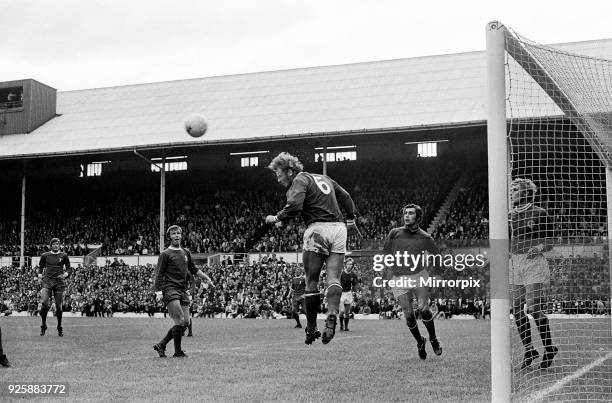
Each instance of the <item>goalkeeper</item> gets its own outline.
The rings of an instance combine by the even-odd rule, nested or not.
[[[213,281],[194,265],[189,249],[181,248],[182,230],[177,224],[168,228],[167,232],[172,244],[160,254],[154,280],[154,288],[158,300],[162,299],[175,325],[171,328],[163,339],[152,347],[162,357],[166,357],[165,350],[167,344],[170,340],[174,339],[174,357],[187,357],[181,346],[181,339],[189,324],[190,319],[189,310],[190,301],[187,293],[188,281],[188,273],[196,275],[214,287]]]
[[[548,263],[543,253],[552,249],[552,228],[550,217],[544,209],[534,205],[533,200],[538,187],[529,179],[517,178],[511,183],[511,198],[513,207],[510,213],[511,236],[510,279],[510,285],[513,298],[513,313],[519,335],[525,349],[521,370],[527,367],[539,357],[539,353],[532,346],[530,322],[523,309],[524,304],[527,308],[527,312],[533,316],[545,348],[545,352],[540,362],[540,368],[549,368],[559,349],[553,345],[550,328],[549,321],[542,309],[545,302],[544,297],[544,286],[550,282],[550,272]]]

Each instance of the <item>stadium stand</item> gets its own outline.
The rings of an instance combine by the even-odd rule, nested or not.
[[[102,244],[102,255],[155,255],[159,253],[158,236],[158,200],[156,179],[150,175],[130,177],[120,174],[103,177],[64,181],[54,180],[35,183],[29,215],[25,252],[26,256],[37,256],[46,251],[50,235],[59,237],[63,242],[62,249],[71,256],[85,255],[90,250]],[[184,227],[184,244],[195,253],[225,252],[240,253],[253,251],[268,252],[300,251],[302,235],[305,228],[300,218],[281,228],[272,228],[258,238],[254,239],[265,215],[280,210],[284,201],[283,190],[276,183],[270,172],[263,168],[217,171],[189,180],[179,174],[169,175],[166,208],[167,221]],[[350,239],[349,249],[357,249],[378,247],[390,228],[398,225],[400,207],[409,200],[424,206],[424,223],[429,222],[455,178],[456,162],[428,161],[374,164],[370,163],[342,162],[328,171],[329,175],[351,192],[359,210],[359,224],[364,240]],[[0,254],[6,256],[18,255],[19,235],[18,215],[5,207],[0,218]],[[44,197],[44,192],[53,192],[54,198]]]

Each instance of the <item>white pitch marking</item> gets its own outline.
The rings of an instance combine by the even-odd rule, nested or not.
[[[552,393],[556,392],[568,383],[582,376],[594,368],[604,363],[608,359],[612,358],[612,351],[607,354],[588,364],[579,369],[575,372],[559,380],[555,384],[548,388],[542,391],[533,394],[526,399],[527,402],[534,403],[540,401],[544,398]]]

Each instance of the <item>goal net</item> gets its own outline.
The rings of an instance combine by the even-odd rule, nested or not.
[[[509,124],[506,137],[507,157],[508,209],[510,243],[510,306],[513,315],[511,321],[511,394],[514,401],[610,401],[612,397],[612,341],[610,311],[610,276],[608,218],[611,176],[607,171],[612,165],[612,61],[581,55],[532,42],[509,29],[504,29],[505,45],[505,76],[506,110]]]

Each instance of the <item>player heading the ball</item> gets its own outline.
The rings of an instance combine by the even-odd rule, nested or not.
[[[303,170],[303,165],[296,156],[283,152],[273,159],[268,168],[275,172],[278,182],[283,186],[289,188],[286,194],[287,201],[284,207],[275,215],[267,215],[266,223],[271,224],[280,223],[301,214],[307,226],[303,236],[303,258],[306,281],[306,287],[304,300],[307,322],[305,343],[309,345],[321,336],[316,322],[320,299],[318,284],[323,264],[326,264],[328,312],[322,337],[323,344],[329,343],[334,338],[342,290],[340,279],[346,248],[347,234],[355,234],[361,236],[355,224],[355,206],[350,194],[332,179],[325,175],[308,173]],[[346,211],[347,219],[344,223],[341,207]]]

